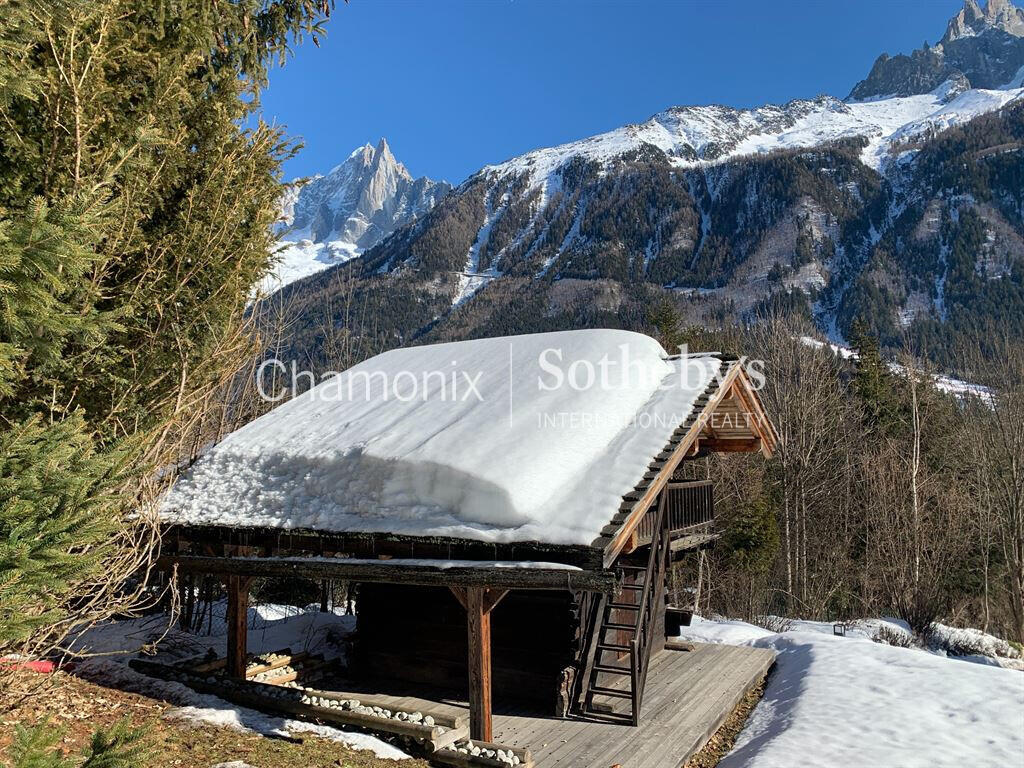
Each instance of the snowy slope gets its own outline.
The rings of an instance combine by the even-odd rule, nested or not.
[[[936,389],[960,398],[969,396],[976,397],[985,402],[990,402],[993,395],[992,390],[985,386],[968,382],[943,374],[935,374],[931,376],[933,385]],[[847,347],[803,336],[800,341],[807,346],[816,349],[825,348],[826,344],[833,354],[845,360],[855,360],[859,357],[855,351]],[[894,373],[900,376],[906,376],[907,372],[903,365],[889,361],[888,367]]]
[[[840,139],[863,137],[870,141],[861,158],[868,165],[879,170],[886,161],[888,147],[934,128],[944,128],[967,121],[983,113],[995,110],[1024,95],[1024,89],[1017,87],[1000,90],[969,90],[958,94],[952,83],[945,83],[929,94],[846,103],[828,95],[743,111],[719,105],[675,107],[655,115],[647,121],[560,146],[536,150],[499,164],[485,167],[480,174],[512,175],[529,174],[533,186],[557,183],[553,173],[576,156],[603,163],[650,143],[672,157],[676,166],[686,168],[719,163],[739,157],[783,149],[812,147]]]
[[[277,230],[280,240],[279,263],[260,289],[265,293],[332,266],[348,261],[379,242],[397,228],[423,215],[452,187],[446,182],[436,182],[425,177],[415,179],[395,158],[383,137],[375,147],[367,144],[354,150],[345,161],[327,173],[287,185],[280,202],[281,213]]]
[[[162,518],[181,522],[462,537],[487,541],[539,541],[561,544],[590,544],[618,509],[623,495],[634,488],[650,462],[689,414],[695,400],[721,368],[717,358],[686,358],[669,362],[659,343],[644,335],[616,330],[580,330],[397,349],[369,360],[325,382],[236,431],[202,457],[173,487],[162,504]]]
[[[369,750],[382,759],[403,760],[409,756],[394,746],[373,736],[271,714],[236,705],[212,695],[199,693],[180,683],[156,679],[131,669],[127,661],[145,644],[159,643],[158,653],[151,660],[172,664],[186,657],[200,656],[210,649],[223,658],[226,647],[226,601],[212,604],[210,634],[196,635],[168,625],[168,616],[160,614],[127,620],[106,622],[89,628],[73,639],[72,646],[76,651],[93,656],[78,663],[73,671],[76,675],[100,684],[170,702],[177,705],[164,716],[171,719],[259,733],[271,737],[293,738],[293,734],[311,734],[341,743],[353,749]],[[266,604],[250,608],[248,618],[248,652],[256,654],[289,648],[296,652],[321,653],[328,659],[342,656],[343,640],[355,629],[355,617],[320,611],[316,605],[305,611],[289,606]]]
[[[709,622],[695,618],[695,626],[684,629],[683,637],[699,642],[721,642],[774,649],[779,655],[764,694],[730,752],[719,764],[721,768],[846,768],[852,766],[883,766],[897,768],[960,768],[1007,768],[1024,764],[1024,672],[948,659],[918,649],[889,647],[861,637],[837,637],[807,628],[778,634],[741,622]]]

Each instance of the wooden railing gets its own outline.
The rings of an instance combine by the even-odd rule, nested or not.
[[[670,534],[674,538],[685,534],[688,530],[708,525],[714,521],[714,502],[713,485],[710,480],[669,483],[666,487],[666,524]],[[644,517],[637,528],[638,544],[644,545],[652,543],[656,522],[656,509],[652,509]]]

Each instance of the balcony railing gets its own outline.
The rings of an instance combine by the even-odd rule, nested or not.
[[[675,482],[666,485],[666,506],[667,524],[673,539],[680,538],[691,533],[710,532],[714,518],[714,505],[713,484],[710,480]],[[637,529],[638,545],[649,544],[653,539],[656,507],[652,508],[643,519]]]

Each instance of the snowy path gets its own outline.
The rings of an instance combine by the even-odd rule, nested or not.
[[[695,625],[684,629],[684,639],[771,648],[779,654],[765,693],[731,751],[720,763],[721,768],[841,767],[932,768],[942,767],[1005,768],[1024,765],[1024,676],[1022,672],[946,658],[921,650],[882,645],[860,637],[836,637],[798,625],[798,630],[778,634],[741,622],[695,621]]]

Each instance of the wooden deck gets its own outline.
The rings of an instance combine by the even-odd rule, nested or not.
[[[500,706],[500,692],[495,691],[494,743],[530,749],[537,767],[608,768],[618,763],[624,768],[678,768],[701,749],[743,697],[767,672],[774,661],[774,651],[724,645],[694,644],[692,651],[666,650],[652,658],[639,727],[586,720],[549,718]],[[374,701],[397,710],[434,712],[452,717],[466,716],[466,703],[416,689],[395,690],[382,683],[355,685],[341,684],[355,696],[372,694]]]

